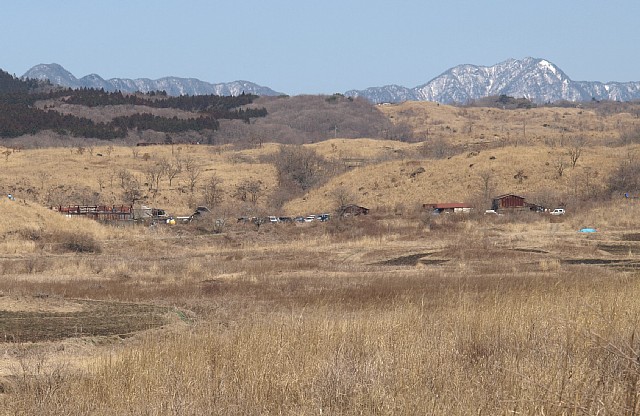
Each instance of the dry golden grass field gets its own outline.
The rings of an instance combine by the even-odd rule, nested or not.
[[[228,414],[347,415],[356,414],[513,415],[629,415],[640,414],[640,201],[606,193],[610,177],[622,163],[633,164],[640,149],[634,143],[620,143],[620,135],[635,125],[636,116],[628,113],[601,115],[581,109],[552,108],[503,110],[407,103],[380,108],[396,122],[408,123],[428,140],[438,136],[449,153],[434,158],[425,144],[367,139],[336,139],[304,146],[343,167],[323,183],[276,209],[271,201],[279,185],[273,157],[280,149],[276,143],[243,150],[225,146],[173,145],[136,148],[104,145],[18,150],[0,158],[0,192],[14,194],[15,201],[0,197],[0,414],[15,415],[191,415]],[[94,203],[120,204],[131,177],[139,181],[141,202],[180,215],[190,214],[205,199],[206,185],[216,178],[224,198],[210,216],[188,224],[146,226],[104,224],[81,218],[67,218],[47,207],[54,205]],[[293,224],[244,224],[234,221],[239,215],[302,215],[334,211],[339,194],[371,209],[369,215]],[[565,216],[528,212],[484,216],[491,195],[518,193],[550,207],[566,206]],[[420,208],[426,202],[472,202],[476,212],[434,216]],[[165,175],[154,185],[153,166],[178,161],[184,168],[170,181]],[[236,188],[248,182],[261,184],[254,200],[239,200]],[[582,137],[575,166],[569,160],[577,135]],[[225,218],[224,227],[213,232],[215,220]],[[185,164],[200,172],[194,182]],[[598,229],[594,234],[578,232],[585,227]]]

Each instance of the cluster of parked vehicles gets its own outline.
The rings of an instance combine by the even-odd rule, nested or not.
[[[559,216],[560,215],[565,215],[566,211],[562,208],[558,208],[548,211],[536,211],[539,212],[547,212],[551,215]],[[497,211],[493,209],[490,209],[485,211],[485,216],[486,214],[499,215],[503,215]]]
[[[273,223],[307,223],[316,221],[323,222],[329,221],[332,214],[324,213],[322,214],[313,214],[305,216],[298,216],[294,217],[284,216],[253,217],[242,217],[238,218],[238,223],[252,223],[256,224]]]

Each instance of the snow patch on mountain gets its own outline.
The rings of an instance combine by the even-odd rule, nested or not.
[[[144,78],[135,79],[117,78],[106,80],[96,74],[91,74],[78,79],[72,74],[60,65],[55,64],[42,64],[34,66],[24,74],[22,78],[33,78],[41,80],[47,79],[54,84],[75,89],[80,88],[88,88],[103,89],[110,92],[119,91],[130,93],[137,92],[165,91],[169,96],[192,95],[205,95],[212,94],[217,95],[236,96],[243,93],[267,96],[283,95],[271,89],[248,81],[237,81],[213,84],[193,78],[166,77],[155,80]]]

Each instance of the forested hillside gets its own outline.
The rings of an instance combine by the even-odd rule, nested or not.
[[[190,131],[214,131],[219,129],[219,119],[235,119],[248,124],[251,118],[266,116],[266,110],[262,108],[245,109],[240,107],[250,104],[258,97],[250,95],[243,95],[236,97],[223,97],[211,95],[201,96],[169,97],[162,93],[127,95],[118,92],[110,93],[100,90],[85,89],[81,90],[57,89],[44,92],[38,90],[43,84],[35,80],[22,80],[3,72],[0,77],[0,138],[14,138],[26,135],[33,135],[45,130],[52,131],[60,135],[107,140],[124,139],[131,130],[139,131],[150,130],[166,133],[178,133]],[[131,114],[114,118],[108,122],[96,122],[86,117],[56,111],[56,105],[40,108],[34,104],[43,100],[52,101],[59,104],[69,104],[87,107],[103,107],[119,105],[129,105],[156,108],[166,108],[192,112],[195,116],[187,118],[165,117],[137,111]]]
[[[91,139],[115,141],[124,144],[163,142],[170,140],[175,143],[233,144],[240,147],[250,147],[269,142],[293,144],[312,143],[337,137],[346,138],[380,138],[410,141],[413,137],[411,129],[404,123],[394,123],[375,106],[363,99],[356,99],[338,94],[329,96],[261,97],[245,94],[234,96],[201,95],[195,96],[169,96],[163,91],[131,94],[84,88],[75,90],[57,87],[35,80],[17,78],[3,72],[0,77],[0,140],[11,141],[11,146],[48,146]]]
[[[17,78],[2,70],[0,70],[0,94],[17,93],[25,93],[34,90],[45,83],[34,79],[28,79],[22,80]]]

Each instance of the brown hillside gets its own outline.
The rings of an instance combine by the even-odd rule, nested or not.
[[[594,143],[607,144],[618,141],[622,132],[629,128],[634,128],[638,123],[637,115],[626,112],[607,115],[594,109],[547,107],[512,110],[504,110],[492,108],[456,107],[429,102],[407,102],[399,105],[378,106],[380,110],[396,123],[407,123],[413,128],[418,139],[429,141],[438,138],[446,139],[456,144],[491,144],[496,145],[529,143],[534,144],[561,145],[571,138],[578,136],[585,137]]]
[[[472,202],[482,200],[485,192],[484,177],[489,176],[489,196],[507,193],[514,193],[537,198],[542,203],[553,205],[568,202],[567,197],[573,196],[580,199],[587,192],[603,186],[603,182],[626,154],[636,154],[640,149],[636,146],[625,148],[592,147],[585,149],[575,168],[567,167],[559,178],[556,165],[558,159],[567,158],[566,149],[543,146],[509,147],[460,154],[449,159],[435,160],[414,158],[384,162],[354,169],[332,180],[326,185],[287,205],[287,211],[294,213],[329,209],[335,208],[335,200],[332,196],[336,188],[341,187],[349,191],[355,202],[371,208],[382,207],[392,208],[400,204],[408,208],[431,202]]]
[[[105,145],[67,148],[27,149],[11,154],[1,161],[3,168],[0,172],[0,192],[13,194],[18,199],[37,201],[44,205],[107,204],[122,204],[128,202],[123,199],[120,172],[128,172],[139,182],[142,195],[141,203],[166,209],[175,215],[191,214],[195,206],[201,202],[202,188],[212,176],[217,175],[223,180],[222,187],[227,194],[231,194],[237,185],[245,181],[259,181],[262,187],[261,203],[266,203],[266,197],[275,187],[275,171],[272,165],[259,162],[257,155],[270,153],[275,146],[268,145],[259,150],[233,151],[220,147],[186,145],[166,146],[129,147]],[[150,190],[148,172],[164,160],[175,164],[176,158],[180,159],[183,165],[190,159],[200,170],[193,196],[190,191],[188,173],[184,170],[174,178],[171,185],[166,177],[161,178],[158,193]]]

